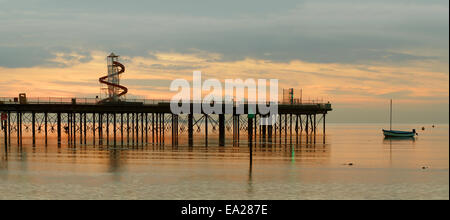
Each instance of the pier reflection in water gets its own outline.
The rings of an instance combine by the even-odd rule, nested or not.
[[[211,130],[208,139],[199,134],[195,136],[194,145],[189,145],[188,134],[181,133],[177,144],[172,144],[170,134],[165,136],[166,141],[158,143],[126,143],[114,146],[111,140],[109,145],[96,143],[76,144],[63,141],[59,147],[54,134],[50,133],[47,142],[41,137],[37,138],[34,146],[30,135],[24,135],[21,144],[13,143],[9,145],[0,144],[0,199],[167,199],[310,199],[431,198],[448,198],[448,126],[443,126],[421,135],[414,140],[384,140],[377,125],[348,125],[332,124],[325,143],[315,140],[313,136],[296,136],[265,138],[261,137],[249,142],[246,134],[242,132],[238,141],[230,135],[226,137],[225,146],[220,146],[218,135]],[[424,165],[430,168],[425,170],[421,169]],[[315,139],[323,139],[318,134]],[[350,161],[354,166],[347,166]]]

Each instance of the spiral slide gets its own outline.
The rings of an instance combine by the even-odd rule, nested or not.
[[[108,82],[109,81],[106,81],[108,77],[118,75],[123,73],[124,71],[125,73],[125,66],[122,64],[116,61],[114,61],[113,64],[115,67],[119,67],[120,69],[118,72],[112,75],[107,75],[100,78],[99,77],[99,82],[107,85],[119,88],[123,91],[116,96],[117,97],[119,97],[124,95],[128,92],[128,88],[125,87],[121,85]],[[111,102],[114,97],[109,97],[100,101],[99,103],[102,103]]]

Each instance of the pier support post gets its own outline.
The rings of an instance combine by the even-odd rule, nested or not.
[[[127,113],[126,116],[127,120],[126,124],[127,128],[127,146],[129,143],[129,139],[130,127],[129,123],[130,119],[129,117],[129,113]]]
[[[287,114],[284,115],[285,123],[285,140],[287,140],[287,135],[288,137],[287,133],[288,129],[288,123],[287,125],[288,119],[287,118]]]
[[[138,145],[139,141],[139,113],[134,113],[135,115],[135,124],[136,122],[135,126],[136,125],[135,129],[136,129],[135,133],[136,141],[136,145]]]
[[[102,145],[103,143],[103,113],[99,113],[98,116],[99,114],[99,121],[98,119],[99,123],[98,133],[99,137],[99,145]]]
[[[144,125],[145,127],[144,120],[144,113],[141,113],[141,142],[143,145],[144,141]]]
[[[73,130],[73,143],[75,147],[76,144],[76,113],[72,113],[73,121],[72,120]]]
[[[58,147],[60,147],[61,143],[61,113],[58,112],[57,115],[57,135]]]
[[[156,142],[155,141],[155,122],[154,124],[155,120],[155,116],[153,112],[152,114],[152,130],[151,128],[152,132],[152,143]]]
[[[83,122],[83,113],[79,113],[79,117],[80,123],[79,121],[79,126],[80,144],[83,144],[83,133],[84,129]]]
[[[92,113],[92,123],[93,139],[93,143],[95,146],[95,142],[96,140],[95,141],[96,127],[96,114],[94,113]]]
[[[314,114],[313,118],[314,116],[314,122],[313,129],[314,129],[313,132],[315,137],[316,133],[316,114]]]
[[[19,127],[20,131],[20,145],[22,145],[23,137],[23,113],[21,112],[19,113],[20,119],[20,129]]]
[[[267,126],[266,125],[267,129],[267,136],[269,140],[272,138],[272,133],[273,129],[272,128],[272,124],[269,123],[271,123],[270,120],[270,116],[268,116],[266,120]]]
[[[124,137],[123,128],[123,113],[120,113],[120,117],[121,117],[120,121],[120,125],[121,137],[121,145],[123,145],[123,140],[124,142],[123,135]]]
[[[248,140],[250,144],[253,140],[253,118],[249,117],[248,118]]]
[[[237,141],[239,144],[240,138],[240,115],[238,115],[240,114],[236,115],[237,119]]]
[[[162,143],[163,141],[163,130],[162,126],[163,120],[162,121],[163,117],[163,114],[161,113],[159,113],[158,125],[159,127],[158,126],[159,138],[159,143]]]
[[[176,143],[178,146],[179,130],[179,115],[176,115],[175,128],[176,139]]]
[[[84,132],[84,144],[86,144],[87,140],[87,113],[85,113],[83,114],[84,118],[84,130],[83,128]]]
[[[277,122],[278,120],[277,115],[273,115],[275,122],[274,120],[273,129],[272,127],[274,134],[273,135],[275,140],[276,140],[277,132]]]
[[[8,126],[7,130],[8,128],[8,141],[10,145],[11,143],[11,112],[6,113],[8,114],[7,123],[8,123],[7,128]]]
[[[255,143],[257,140],[257,126],[258,128],[257,123],[257,116],[258,116],[255,112],[254,123],[254,134],[253,134],[255,137]]]
[[[262,125],[261,124],[262,128],[262,136],[264,140],[266,137],[266,130],[267,126],[266,124],[267,118],[265,117],[261,117]]]
[[[270,124],[268,126],[268,137],[270,141],[272,140],[273,130],[273,126],[274,125]]]
[[[144,116],[139,113],[136,113],[137,117],[137,142],[138,144],[140,139],[141,141],[142,143],[143,141],[143,123],[142,116]]]
[[[148,141],[148,113],[145,113],[145,142],[147,145]]]
[[[71,117],[71,113],[67,113],[67,140],[69,145],[71,142],[71,137],[72,133],[71,135],[72,130]]]
[[[293,125],[292,127],[292,114],[289,115],[290,121],[290,126],[289,124],[290,133],[290,137],[292,140],[292,133],[293,135],[292,129]]]
[[[208,143],[208,115],[206,114],[204,114],[205,120],[205,144],[207,147]]]
[[[324,112],[323,117],[323,143],[325,143],[326,129],[326,121],[325,123],[326,119],[326,115]]]
[[[237,117],[234,113],[233,116],[233,145],[234,147],[234,143],[237,141],[238,137],[237,131],[238,129],[237,121]]]
[[[116,126],[116,113],[113,113],[113,132],[114,142],[113,140],[114,146],[116,146],[116,129],[117,131]]]
[[[262,126],[263,117],[260,115],[259,116],[260,120],[259,127],[259,132],[260,136],[259,134],[260,141],[263,135],[262,132],[263,131]]]
[[[159,143],[159,113],[156,113],[155,118],[155,131],[156,143]]]
[[[172,145],[175,145],[175,114],[172,114],[171,117],[171,127],[172,129],[171,133],[172,141]]]
[[[35,112],[32,112],[32,137],[33,147],[35,147],[36,140],[35,139],[35,119],[36,121],[35,116]]]
[[[305,128],[306,134],[308,137],[309,133],[309,115],[306,115],[306,123]]]
[[[188,115],[188,132],[189,146],[192,146],[193,144],[193,114],[191,113],[189,114]]]
[[[145,143],[144,142],[144,113],[141,113],[141,144]]]
[[[131,127],[132,125],[131,130],[131,135],[132,143],[134,146],[135,140],[135,114],[133,113],[131,113],[131,123],[132,123]]]
[[[108,146],[109,144],[109,119],[110,121],[109,117],[109,113],[106,113],[106,141]]]
[[[175,116],[173,113],[171,116],[171,126],[172,130],[171,134],[172,140],[172,145],[176,144],[175,143],[175,129],[174,131],[175,125]]]
[[[45,138],[45,145],[47,145],[47,141],[48,139],[47,140],[48,134],[47,130],[48,126],[47,124],[48,122],[48,114],[46,111],[44,114],[44,122]]]
[[[219,146],[225,146],[225,115],[223,114],[219,114]]]
[[[1,125],[2,129],[4,132],[4,139],[5,149],[7,149],[8,143],[8,136],[7,125],[7,121],[5,120],[1,120]]]
[[[163,113],[161,114],[162,120],[161,119],[162,124],[161,122],[162,136],[162,143],[166,142],[165,141],[165,114]]]
[[[16,121],[17,133],[17,141],[19,147],[20,141],[20,132],[19,128],[20,124],[20,119],[19,112],[16,112],[16,117],[17,117]]]
[[[233,146],[237,135],[237,131],[235,130],[237,130],[236,126],[237,128],[236,123],[236,116],[233,114],[232,118],[233,116]]]
[[[176,139],[176,143],[178,146],[179,130],[179,115],[176,115],[175,128]]]
[[[299,117],[300,123],[299,122],[300,126],[300,137],[302,135],[303,129],[303,125],[302,116],[300,113]]]
[[[280,142],[281,144],[282,134],[282,114],[280,114],[279,117],[279,136]]]
[[[156,118],[157,116],[156,123],[156,129],[157,143],[161,143],[162,142],[161,127],[161,113],[157,113]]]

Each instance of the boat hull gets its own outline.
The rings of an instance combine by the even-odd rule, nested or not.
[[[383,133],[385,137],[413,137],[415,136],[415,132],[413,131],[404,131],[388,130],[384,130],[383,128]]]

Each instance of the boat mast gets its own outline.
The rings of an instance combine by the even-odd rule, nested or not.
[[[392,98],[390,101],[390,130],[392,130]]]

